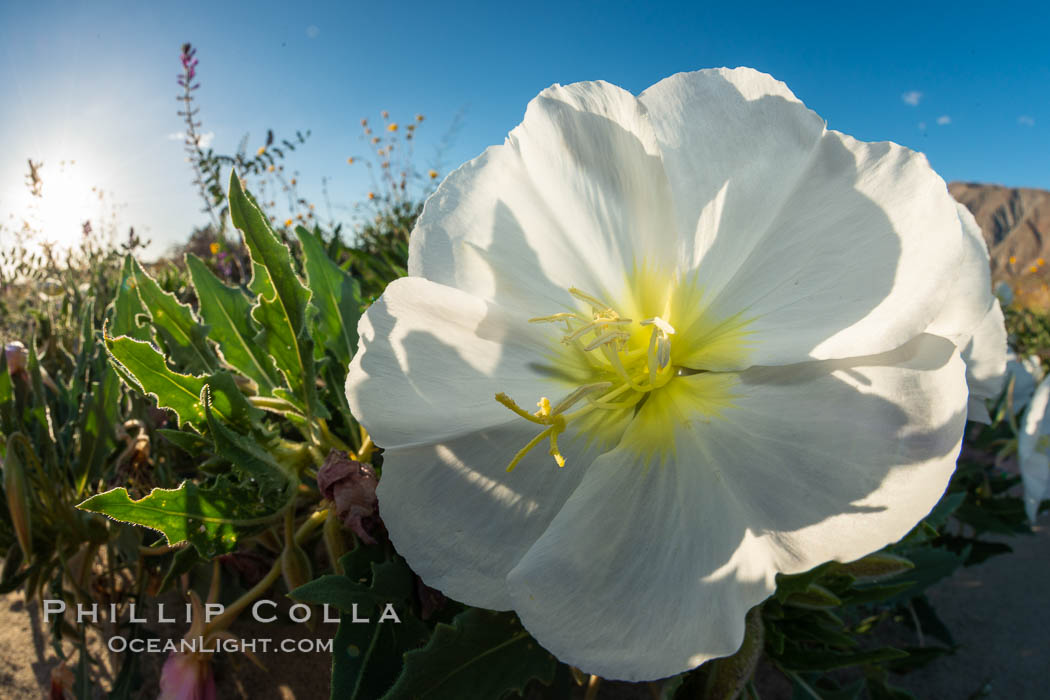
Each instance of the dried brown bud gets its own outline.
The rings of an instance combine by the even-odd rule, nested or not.
[[[336,450],[332,450],[318,471],[317,476],[318,487],[323,497],[332,501],[335,505],[337,515],[344,525],[369,545],[377,542],[366,529],[364,520],[375,515],[377,506],[376,489],[378,481],[373,468],[369,465],[349,459],[347,453]]]

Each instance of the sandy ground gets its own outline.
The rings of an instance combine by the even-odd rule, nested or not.
[[[1050,669],[1050,526],[1045,515],[1034,536],[1008,538],[1015,552],[960,571],[931,590],[929,597],[961,648],[956,654],[936,661],[928,668],[894,679],[894,683],[928,700],[966,700],[970,698],[1033,700],[1050,697],[1047,687],[1047,673]],[[250,698],[254,700],[312,700],[328,697],[329,657],[323,653],[259,653],[265,671],[238,657],[218,667],[218,698]],[[19,592],[0,599],[0,698],[41,698],[56,662],[36,605],[26,606]],[[306,638],[333,636],[334,625],[319,626],[313,633],[304,625],[291,626],[240,624],[234,630],[243,637]],[[144,679],[137,692],[140,698],[156,698],[158,666],[163,659],[155,654],[144,666]],[[642,688],[627,688],[622,684],[606,684],[598,698],[647,697]]]

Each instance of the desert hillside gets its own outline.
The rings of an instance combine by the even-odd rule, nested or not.
[[[990,251],[993,276],[995,280],[1014,280],[1045,271],[1045,261],[1050,260],[1050,191],[961,182],[954,182],[949,185],[949,192],[973,213],[983,232]]]

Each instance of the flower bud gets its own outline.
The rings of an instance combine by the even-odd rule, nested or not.
[[[914,568],[914,563],[903,557],[885,552],[875,552],[855,561],[837,565],[838,570],[853,577],[862,582],[870,582],[880,580]]]
[[[317,476],[318,487],[323,497],[332,501],[335,505],[337,514],[344,526],[351,530],[367,544],[375,544],[376,540],[367,530],[365,520],[375,516],[377,508],[376,486],[379,484],[372,466],[349,459],[345,452],[332,450],[318,471]]]
[[[287,542],[282,553],[282,573],[288,590],[292,591],[312,580],[312,568],[309,558],[303,548],[293,541]]]
[[[160,694],[157,700],[216,700],[216,686],[209,660],[203,655],[192,653],[172,653],[165,662],[162,669],[160,681]]]
[[[323,526],[323,538],[327,554],[333,569],[338,574],[344,574],[340,561],[343,555],[348,551],[345,540],[342,525],[336,513],[333,509],[328,515]]]
[[[28,351],[23,343],[19,341],[13,341],[5,345],[6,362],[9,374],[13,376],[19,373],[25,372],[28,358]]]
[[[25,472],[25,466],[16,448],[14,439],[9,441],[6,459],[3,465],[3,480],[8,508],[18,541],[27,561],[30,557],[32,552],[31,521],[31,500]],[[20,433],[12,437],[22,437]]]

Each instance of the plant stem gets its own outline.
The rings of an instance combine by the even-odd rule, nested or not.
[[[241,612],[262,595],[280,578],[282,571],[282,559],[279,555],[270,570],[263,579],[224,610],[224,612],[213,620],[206,626],[204,636],[216,631],[227,629]],[[294,533],[294,539],[296,543],[302,543],[317,527],[323,523],[328,514],[328,509],[313,512]]]

